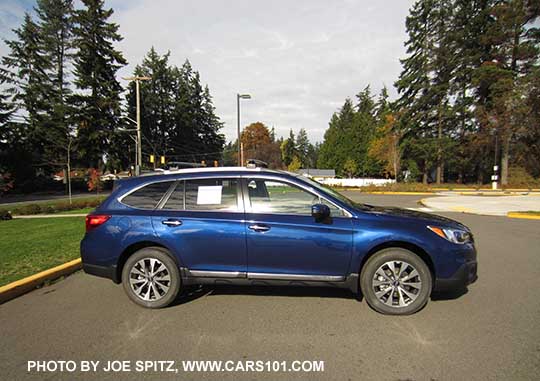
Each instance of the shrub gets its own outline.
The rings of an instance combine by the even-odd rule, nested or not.
[[[509,168],[508,177],[508,184],[505,188],[540,188],[540,179],[536,179],[531,176],[523,167],[516,166]]]
[[[36,204],[29,204],[18,208],[14,208],[14,213],[19,214],[25,215],[38,214],[42,212],[40,205]],[[15,210],[19,210],[16,213]]]

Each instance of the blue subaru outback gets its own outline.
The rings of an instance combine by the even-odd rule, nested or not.
[[[342,195],[308,178],[291,173],[258,168],[224,168],[185,169],[159,175],[143,176],[120,181],[110,196],[86,218],[86,234],[80,245],[84,272],[112,279],[116,283],[121,283],[130,299],[145,307],[158,308],[170,305],[185,285],[205,284],[323,286],[349,288],[355,293],[361,293],[372,308],[381,313],[401,315],[414,313],[425,305],[433,291],[463,289],[477,278],[476,252],[471,232],[466,226],[444,217],[396,208],[385,208],[356,203]]]

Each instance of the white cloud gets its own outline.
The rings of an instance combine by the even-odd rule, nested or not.
[[[119,73],[119,77],[128,74],[153,45],[161,54],[171,50],[171,63],[181,65],[188,57],[194,68],[199,71],[203,82],[208,84],[214,99],[217,113],[225,123],[224,132],[228,139],[234,139],[236,132],[236,92],[250,93],[253,99],[242,101],[242,125],[258,120],[275,127],[278,135],[288,135],[288,129],[306,128],[312,141],[321,141],[331,116],[347,97],[352,97],[370,83],[376,92],[385,84],[390,88],[400,72],[399,58],[405,56],[405,18],[413,0],[326,1],[318,0],[289,1],[215,0],[142,0],[132,1],[114,0],[105,3],[116,10],[112,20],[120,24],[120,32],[125,39],[118,45],[130,64]],[[5,33],[4,7],[0,7],[1,33]],[[15,0],[9,0],[7,4],[16,4]]]

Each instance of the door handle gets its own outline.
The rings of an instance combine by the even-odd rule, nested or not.
[[[178,226],[182,225],[182,222],[180,220],[172,219],[167,219],[169,220],[164,220],[163,219],[162,224],[169,226]]]
[[[259,232],[265,232],[270,230],[270,228],[268,225],[258,224],[255,224],[248,226],[248,228],[254,231]]]

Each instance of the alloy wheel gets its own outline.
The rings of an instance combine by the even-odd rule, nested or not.
[[[422,289],[422,281],[416,268],[409,263],[403,261],[393,260],[383,263],[375,272],[372,281],[372,287],[378,300],[388,306],[396,308],[406,307],[415,301],[419,295]]]
[[[130,286],[136,296],[145,301],[157,301],[164,297],[168,292],[171,285],[171,277],[168,269],[161,261],[155,258],[144,258],[135,263],[135,264],[130,271],[129,278]]]

